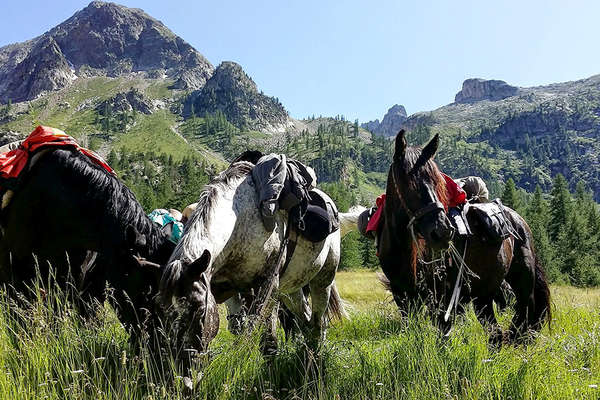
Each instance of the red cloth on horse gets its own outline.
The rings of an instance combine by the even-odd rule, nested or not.
[[[108,172],[114,175],[113,169],[98,155],[93,151],[80,147],[78,143],[74,139],[58,129],[42,126],[38,126],[20,145],[18,148],[5,153],[0,154],[0,178],[6,179],[17,178],[27,164],[29,158],[36,150],[53,146],[59,146],[64,147],[68,146],[73,148],[85,155],[96,164],[102,167]]]
[[[450,177],[442,173],[443,176],[446,182],[446,186],[448,195],[448,204],[446,204],[446,207],[449,208],[457,207],[461,205],[466,203],[466,192]]]
[[[466,192],[451,178],[445,174],[442,174],[445,180],[448,194],[448,204],[444,205],[448,208],[456,207],[465,203],[466,203]],[[366,232],[372,231],[376,232],[378,228],[386,198],[386,194],[381,194],[376,200],[377,210],[369,220],[367,225]]]
[[[367,225],[366,232],[372,231],[376,232],[380,221],[383,210],[383,207],[385,203],[386,195],[385,193],[376,198],[376,202],[377,210],[371,217]]]

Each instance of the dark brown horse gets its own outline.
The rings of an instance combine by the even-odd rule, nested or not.
[[[504,279],[513,289],[516,299],[515,314],[511,324],[509,339],[514,340],[530,330],[540,330],[545,320],[551,320],[549,288],[543,270],[535,253],[532,234],[526,222],[513,210],[506,208],[505,215],[514,233],[502,242],[494,243],[486,240],[480,231],[467,240],[454,237],[452,226],[446,215],[447,193],[445,181],[433,159],[440,141],[437,134],[423,149],[408,147],[403,129],[396,137],[394,158],[388,176],[383,218],[379,228],[379,259],[389,287],[400,309],[417,301],[428,300],[429,309],[443,328],[450,328],[445,322],[450,309],[452,295],[459,294],[457,305],[459,311],[471,300],[480,322],[491,324],[493,342],[502,339],[501,330],[496,320],[493,309],[493,298],[500,290]],[[475,216],[467,213],[468,220],[476,226]],[[461,259],[466,263],[463,271],[459,274]]]

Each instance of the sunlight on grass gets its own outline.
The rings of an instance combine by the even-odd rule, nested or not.
[[[552,330],[544,329],[529,346],[506,346],[498,350],[488,346],[486,333],[471,311],[459,318],[450,337],[445,340],[422,312],[407,318],[400,317],[372,271],[339,272],[336,281],[342,296],[352,307],[352,319],[332,324],[326,342],[319,353],[309,351],[300,337],[285,340],[280,331],[280,351],[275,357],[265,358],[260,353],[260,331],[250,335],[235,336],[226,331],[225,313],[222,308],[221,331],[211,345],[209,353],[198,356],[190,376],[197,385],[192,398],[209,399],[394,399],[547,399],[598,398],[600,381],[600,289],[587,290],[561,286],[553,287],[555,319]],[[167,350],[160,357],[151,355],[146,342],[132,342],[109,308],[104,308],[93,318],[85,320],[72,310],[62,293],[52,289],[44,300],[39,294],[30,305],[17,305],[6,297],[0,299],[0,398],[13,399],[167,399],[184,398],[182,378],[185,372],[175,367],[171,353]],[[501,315],[505,321],[511,313]]]

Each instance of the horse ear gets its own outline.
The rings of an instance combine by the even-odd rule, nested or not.
[[[397,135],[395,140],[395,144],[394,161],[398,160],[402,160],[404,157],[407,146],[407,142],[405,136],[405,129],[401,129]]]
[[[172,235],[174,224],[174,222],[172,221],[162,226],[161,230],[166,236],[171,237]]]
[[[138,249],[142,247],[146,246],[146,239],[145,235],[141,234],[133,225],[128,225],[126,229],[126,239],[127,247],[133,249]]]
[[[186,267],[186,272],[185,272],[188,278],[194,281],[199,280],[201,275],[206,271],[209,265],[211,260],[211,256],[209,250],[205,250],[200,257]]]
[[[439,134],[436,134],[431,140],[425,147],[422,151],[420,157],[422,157],[424,161],[426,161],[430,159],[434,156],[438,149],[439,143]]]

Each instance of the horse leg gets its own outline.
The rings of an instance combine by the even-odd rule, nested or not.
[[[311,280],[309,284],[312,303],[312,312],[309,324],[310,328],[307,339],[308,343],[311,347],[316,349],[325,339],[326,335],[326,328],[327,322],[325,317],[327,312],[334,278],[337,267],[337,262],[327,262],[319,273]]]
[[[501,344],[503,336],[502,330],[496,319],[493,308],[493,296],[481,298],[475,298],[473,301],[475,312],[478,319],[484,328],[488,329],[490,333],[490,344],[497,345]]]
[[[269,304],[266,305],[265,314],[265,329],[261,341],[261,349],[264,356],[271,356],[277,354],[278,347],[276,330],[277,326],[279,302],[276,299],[272,298],[268,300]]]
[[[242,295],[238,293],[233,296],[225,301],[225,303],[227,310],[227,314],[228,330],[235,335],[241,334],[245,329],[246,310],[244,302]]]
[[[311,317],[311,310],[303,289],[300,289],[289,294],[280,295],[283,306],[280,312],[280,318],[286,337],[290,337],[296,329],[301,332],[306,331]],[[286,313],[283,317],[282,313]]]
[[[530,265],[527,260],[535,260],[533,257],[529,248],[524,249],[525,246],[520,246],[515,249],[515,257],[506,278],[506,280],[513,290],[516,298],[515,309],[515,313],[511,323],[509,340],[514,341],[519,340],[522,335],[526,334],[529,328],[530,315],[534,314],[535,308],[534,286],[535,284],[535,265]]]

